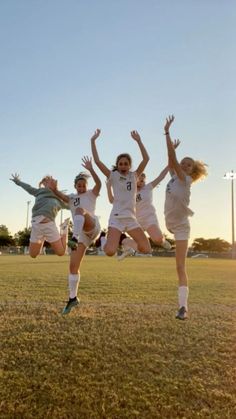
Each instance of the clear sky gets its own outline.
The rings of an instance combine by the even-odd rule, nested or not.
[[[73,179],[81,169],[81,158],[85,155],[91,155],[89,139],[96,128],[101,128],[102,134],[97,143],[99,154],[109,168],[121,152],[129,152],[133,158],[134,170],[140,161],[140,154],[136,144],[129,135],[132,129],[138,130],[150,155],[150,161],[146,169],[147,179],[152,181],[166,164],[167,157],[163,127],[167,115],[174,114],[176,119],[171,134],[182,141],[177,153],[180,159],[186,155],[206,162],[209,166],[209,177],[192,187],[191,206],[195,213],[191,221],[192,225],[191,239],[198,237],[212,238],[219,237],[231,242],[231,205],[230,182],[222,179],[225,171],[236,170],[236,82],[236,4],[235,0],[100,0],[1,0],[0,5],[0,26],[1,48],[0,83],[1,200],[0,211],[0,224],[5,224],[13,234],[26,226],[27,200],[33,204],[34,198],[8,180],[12,173],[19,172],[22,180],[35,186],[46,173],[57,177],[60,188],[73,192]],[[103,186],[97,206],[97,214],[101,216],[102,227],[106,226],[111,207],[107,200],[104,177],[101,173]],[[154,200],[161,225],[166,233],[163,214],[166,179],[154,192]]]

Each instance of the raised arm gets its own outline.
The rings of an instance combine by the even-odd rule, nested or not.
[[[17,185],[21,187],[25,190],[30,194],[34,196],[36,196],[37,192],[38,192],[38,188],[35,188],[28,184],[21,181],[20,178],[19,174],[15,173],[16,174],[12,174],[10,180],[14,182]]]
[[[155,188],[165,177],[169,171],[169,166],[166,166],[161,172],[158,176],[158,177],[154,179],[151,183],[152,187]]]
[[[177,159],[174,146],[171,139],[169,131],[170,127],[174,120],[174,116],[173,115],[166,118],[166,122],[164,128],[166,138],[166,142],[168,154],[169,164],[172,169],[173,169],[180,180],[184,181],[186,176],[185,175]]]
[[[138,132],[134,130],[132,131],[131,132],[131,136],[137,143],[140,149],[143,159],[136,170],[137,175],[139,176],[144,170],[149,160],[149,156],[143,144],[140,136]]]
[[[173,166],[168,158],[168,162],[169,172],[170,176],[172,177],[175,173]],[[180,140],[178,139],[173,141],[172,142],[174,149],[175,149],[179,146],[180,142]]]
[[[103,162],[100,161],[97,150],[96,145],[96,140],[99,136],[101,132],[101,130],[99,129],[97,129],[94,134],[91,138],[91,145],[93,158],[95,163],[102,172],[108,179],[110,175],[110,170],[105,166]]]
[[[111,204],[114,202],[114,197],[112,191],[111,185],[109,181],[110,180],[106,180],[106,184],[108,199]]]
[[[58,190],[57,181],[57,180],[53,179],[50,179],[48,186],[58,198],[62,201],[66,203],[69,203],[69,196]]]
[[[92,190],[95,195],[98,196],[101,188],[101,181],[100,179],[94,170],[92,164],[92,159],[87,156],[84,156],[82,159],[82,166],[90,172],[93,179],[95,183],[95,185],[93,189]]]

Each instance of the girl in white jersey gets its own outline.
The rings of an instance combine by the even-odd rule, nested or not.
[[[82,159],[82,166],[90,172],[95,183],[94,189],[88,190],[88,176],[86,173],[82,172],[77,175],[75,179],[74,184],[77,194],[66,195],[57,190],[57,182],[51,183],[51,188],[58,197],[69,204],[72,214],[74,224],[72,241],[68,241],[68,245],[72,251],[70,257],[70,271],[68,280],[69,282],[69,299],[62,313],[67,315],[71,310],[71,309],[79,304],[79,300],[77,297],[78,288],[80,279],[80,265],[87,249],[90,245],[98,236],[100,232],[100,226],[98,218],[95,213],[96,200],[99,194],[101,187],[101,182],[93,168],[91,158],[89,159],[87,156]]]
[[[149,236],[155,244],[162,246],[168,250],[172,249],[170,243],[166,240],[161,231],[155,208],[153,204],[153,190],[165,177],[169,170],[167,166],[160,174],[158,177],[151,182],[147,184],[145,183],[146,177],[145,173],[142,173],[138,178],[137,183],[136,206],[136,217],[138,222],[143,230],[147,232]],[[122,245],[124,251],[118,258],[119,261],[123,260],[126,256],[133,255],[137,250],[137,244],[131,239],[127,238],[123,240]],[[107,188],[109,200],[112,204],[113,200],[113,195],[111,190],[111,186],[109,182],[107,182]]]
[[[21,181],[18,174],[13,174],[10,180],[22,188],[35,197],[35,203],[32,209],[32,222],[30,239],[29,250],[29,254],[32,258],[36,258],[41,252],[45,241],[49,242],[56,255],[60,256],[64,255],[66,249],[66,245],[68,234],[68,228],[69,218],[62,223],[60,227],[60,234],[55,222],[56,216],[61,209],[69,209],[68,205],[62,201],[50,190],[49,186],[52,180],[52,176],[45,176],[39,183],[39,187],[35,188],[28,184]]]
[[[146,184],[146,176],[143,172],[138,178],[137,183],[136,206],[136,217],[138,222],[144,231],[146,231],[151,239],[154,243],[161,246],[167,250],[171,250],[171,244],[166,240],[161,231],[155,208],[153,204],[153,189],[160,184],[160,183],[165,177],[169,171],[168,165],[153,181]],[[127,237],[122,242],[122,246],[124,251],[118,258],[119,261],[123,260],[126,256],[134,255],[137,250],[137,244],[131,239]],[[114,200],[110,182],[106,182],[108,197],[111,204]],[[177,148],[180,143],[179,139],[173,142],[174,147]]]
[[[143,159],[135,172],[130,171],[132,162],[129,154],[122,154],[117,157],[115,166],[111,172],[100,160],[98,154],[95,142],[100,134],[100,130],[97,129],[91,139],[92,152],[95,163],[110,182],[112,187],[114,196],[113,207],[110,216],[109,221],[107,241],[104,247],[105,253],[109,256],[113,256],[116,252],[119,245],[120,236],[122,232],[127,231],[130,236],[135,240],[138,246],[138,250],[143,253],[151,253],[151,248],[148,240],[136,219],[135,212],[135,203],[137,187],[137,178],[143,171],[149,159],[149,157],[145,148],[137,131],[132,131],[131,134],[132,138],[136,141],[140,149]]]
[[[166,190],[165,208],[164,210],[167,229],[174,234],[176,245],[176,266],[179,282],[178,297],[179,305],[179,309],[176,315],[177,319],[183,320],[187,318],[188,304],[188,279],[186,269],[186,259],[188,247],[188,241],[190,234],[189,216],[193,216],[193,211],[189,208],[191,184],[207,175],[206,165],[203,162],[194,160],[192,158],[188,157],[183,158],[179,163],[176,157],[175,149],[172,143],[169,131],[170,127],[174,120],[174,115],[167,117],[164,128],[168,153],[169,162],[169,166],[172,172],[172,179],[168,182]]]

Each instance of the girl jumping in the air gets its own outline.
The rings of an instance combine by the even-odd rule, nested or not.
[[[113,207],[110,216],[109,221],[107,241],[104,247],[105,253],[109,256],[113,256],[116,252],[119,244],[121,233],[127,231],[130,236],[137,242],[138,250],[142,253],[151,253],[151,248],[148,239],[137,221],[135,214],[135,210],[137,186],[137,182],[138,176],[142,173],[148,162],[149,157],[145,148],[137,131],[132,131],[131,134],[132,138],[136,141],[140,149],[143,159],[136,171],[131,171],[132,161],[130,155],[125,153],[118,156],[113,170],[109,170],[99,158],[96,146],[96,140],[100,134],[100,130],[97,129],[91,139],[92,152],[95,163],[110,182],[114,196]]]
[[[61,256],[65,253],[68,234],[68,228],[69,218],[62,223],[60,227],[60,234],[55,222],[56,214],[62,209],[69,209],[68,205],[64,204],[49,188],[52,178],[51,176],[46,176],[39,182],[39,188],[35,188],[21,181],[18,174],[14,174],[10,180],[14,182],[17,185],[21,187],[36,198],[35,203],[32,209],[32,225],[30,238],[29,253],[32,258],[36,258],[41,252],[44,242],[45,241],[49,242],[56,255]]]
[[[160,183],[165,177],[169,171],[168,165],[152,182],[146,184],[146,176],[143,172],[138,178],[137,184],[136,205],[136,217],[138,222],[144,231],[146,231],[151,239],[154,243],[163,247],[164,249],[169,250],[171,249],[171,245],[164,237],[160,228],[155,208],[153,204],[153,189],[160,184]],[[119,261],[123,260],[126,256],[134,255],[135,251],[137,251],[137,245],[131,238],[127,238],[122,241],[122,246],[124,250],[122,254],[118,258]],[[111,204],[114,200],[110,182],[106,182],[108,197]],[[177,148],[180,143],[179,139],[173,142],[174,148]]]
[[[95,183],[94,189],[88,189],[88,179],[89,175],[83,172],[79,173],[75,178],[74,185],[77,192],[76,194],[65,195],[57,189],[57,181],[52,182],[50,186],[54,193],[62,200],[68,204],[72,212],[73,224],[73,239],[68,241],[68,245],[71,249],[70,262],[70,271],[68,280],[69,282],[69,299],[63,310],[63,314],[68,314],[71,310],[71,309],[79,304],[79,300],[77,297],[78,288],[80,280],[80,267],[87,248],[96,239],[100,232],[100,226],[98,218],[95,214],[96,200],[99,194],[101,187],[101,182],[93,168],[91,159],[85,156],[82,160],[82,166],[89,171]]]
[[[192,183],[206,176],[207,174],[206,166],[203,162],[195,160],[189,157],[185,157],[179,163],[176,157],[175,149],[171,140],[170,133],[169,134],[170,127],[174,120],[174,115],[167,117],[164,129],[168,153],[169,163],[169,167],[172,172],[171,180],[168,182],[166,190],[165,209],[164,208],[165,216],[166,226],[169,231],[174,234],[176,245],[176,266],[179,283],[178,293],[179,309],[176,315],[177,319],[183,320],[187,318],[188,306],[188,295],[189,291],[188,286],[188,279],[186,269],[186,259],[188,247],[188,241],[190,234],[190,229],[189,216],[193,216],[193,211],[189,208],[190,196],[190,190]]]

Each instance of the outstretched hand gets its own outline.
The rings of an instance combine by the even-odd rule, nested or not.
[[[180,144],[181,142],[179,139],[175,139],[177,140],[172,141],[172,144],[175,150]]]
[[[131,136],[134,140],[138,142],[139,141],[141,141],[141,138],[139,134],[136,130],[132,130],[134,131],[131,131]]]
[[[101,130],[100,129],[96,129],[92,137],[91,136],[91,141],[95,141],[99,136],[101,132]]]
[[[89,156],[84,156],[82,159],[82,166],[89,171],[91,171],[93,169],[92,162],[92,158],[87,157]]]
[[[168,133],[169,131],[169,129],[174,120],[174,115],[172,115],[166,118],[166,122],[164,128],[165,133]]]
[[[11,175],[12,177],[9,179],[12,181],[16,183],[19,181],[20,181],[20,177],[19,174],[16,173]]]

